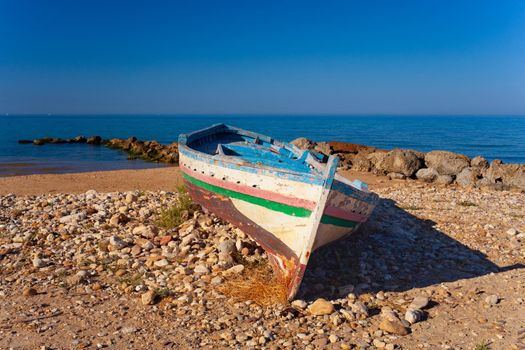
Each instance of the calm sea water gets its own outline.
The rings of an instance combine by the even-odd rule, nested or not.
[[[124,153],[103,147],[86,145],[52,145],[38,146],[17,144],[18,139],[33,139],[47,136],[52,137],[70,138],[79,135],[99,135],[104,138],[136,136],[141,139],[170,143],[176,141],[179,134],[188,132],[221,122],[269,135],[277,139],[287,141],[302,136],[318,141],[338,140],[369,145],[387,149],[398,147],[426,151],[437,149],[448,150],[472,156],[483,155],[489,160],[500,159],[508,163],[525,163],[525,117],[483,117],[467,116],[449,117],[385,116],[167,116],[145,115],[119,116],[10,116],[0,116],[0,176],[34,173],[55,173],[153,167],[164,166],[139,160],[129,161]]]

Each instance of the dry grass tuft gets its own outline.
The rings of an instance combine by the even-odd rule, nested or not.
[[[159,226],[167,229],[171,229],[176,227],[186,220],[188,216],[195,208],[195,206],[189,194],[184,186],[180,186],[178,189],[179,195],[176,204],[169,208],[161,210],[157,224]]]
[[[222,293],[232,298],[237,301],[245,301],[250,300],[261,306],[267,306],[287,303],[287,294],[286,281],[276,276],[268,266],[265,266],[259,266],[251,268],[246,268],[242,274],[225,281],[225,282],[217,288]]]

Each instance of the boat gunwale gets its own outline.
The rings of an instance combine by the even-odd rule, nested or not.
[[[308,151],[300,149],[292,144],[276,140],[268,136],[256,133],[224,124],[216,124],[207,128],[198,130],[188,134],[181,134],[179,137],[179,149],[182,153],[193,154],[198,158],[202,158],[206,159],[208,163],[214,163],[218,160],[238,167],[264,170],[276,174],[282,174],[286,176],[290,175],[294,177],[293,180],[310,183],[314,185],[322,185],[324,181],[320,164],[316,164],[314,158]],[[310,172],[298,172],[284,168],[280,168],[262,164],[258,164],[241,159],[243,158],[226,156],[218,154],[214,155],[199,151],[189,146],[187,141],[192,137],[198,136],[202,138],[219,131],[233,131],[241,135],[256,138],[286,149],[292,152],[299,159],[304,156],[305,152],[308,152],[305,161],[317,171],[320,172],[318,174]]]
[[[265,135],[253,132],[221,123],[186,134],[179,135],[179,152],[188,157],[203,161],[212,165],[219,166],[225,165],[226,168],[232,168],[253,173],[263,172],[270,176],[283,177],[293,181],[305,182],[314,185],[323,186],[326,179],[323,177],[324,167],[327,165],[319,162],[308,150],[302,150],[293,144],[277,140]],[[202,138],[214,133],[227,130],[234,131],[241,135],[256,138],[286,149],[292,152],[299,158],[303,157],[306,151],[305,161],[319,172],[319,174],[312,173],[298,172],[291,170],[264,165],[242,160],[241,158],[221,155],[214,155],[199,151],[188,146],[188,140],[192,137],[197,137]],[[341,181],[342,176],[336,174],[333,178],[344,186],[349,188],[351,193],[357,194],[357,199],[367,202],[369,204],[376,205],[379,199],[378,195],[370,191],[355,187],[348,181]]]

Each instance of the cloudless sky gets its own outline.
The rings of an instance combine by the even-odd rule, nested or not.
[[[453,0],[376,1],[196,0],[177,1],[47,0],[0,0],[0,113],[141,113],[368,114],[525,114],[525,0],[469,1]]]

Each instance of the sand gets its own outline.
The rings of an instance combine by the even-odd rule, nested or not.
[[[41,174],[5,177],[0,178],[0,195],[11,193],[18,195],[39,195],[49,193],[81,193],[92,189],[101,192],[128,191],[132,190],[173,191],[182,183],[179,168],[174,166],[165,168],[130,170],[106,171],[64,174]],[[372,189],[392,181],[385,178],[366,173],[347,171],[342,171],[342,175],[350,179],[359,179],[369,184]]]
[[[181,183],[181,179],[178,167],[132,170],[104,171],[80,173],[62,174],[42,174],[22,176],[17,176],[0,178],[0,195],[11,193],[18,195],[37,195],[49,193],[80,193],[92,189],[102,192],[129,191],[130,190],[157,190],[174,191]]]

